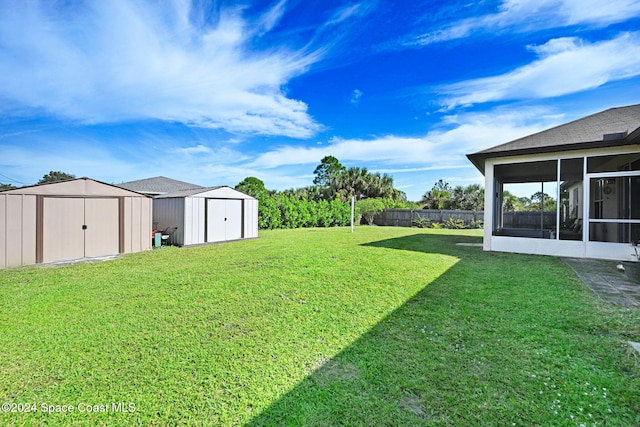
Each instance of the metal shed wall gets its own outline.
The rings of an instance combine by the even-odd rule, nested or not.
[[[165,229],[169,227],[178,227],[172,238],[172,243],[182,246],[200,244],[237,239],[258,238],[258,201],[250,196],[228,187],[207,188],[164,195],[155,197],[153,201],[153,220],[155,229]],[[219,233],[211,227],[217,227],[223,223],[225,215],[213,215],[211,209],[226,207],[225,199],[229,201],[229,211],[234,216],[228,220],[228,224],[240,224],[241,232],[230,233],[231,238],[227,238],[225,232]],[[233,206],[239,203],[241,207],[237,210]]]
[[[14,267],[23,265],[36,264],[36,196],[30,195],[22,195],[0,194],[0,268]]]
[[[45,262],[63,261],[85,256],[94,256],[136,252],[151,249],[151,215],[152,201],[149,197],[86,178],[71,181],[14,189],[0,193],[0,268],[14,267]],[[70,234],[78,235],[75,239]]]
[[[152,199],[140,197],[125,197],[123,206],[124,228],[124,244],[123,253],[133,253],[151,249],[152,213]]]
[[[258,200],[254,199],[244,199],[244,222],[243,226],[244,234],[243,238],[258,238]]]
[[[205,243],[205,224],[206,220],[205,215],[205,199],[196,197],[187,197],[185,200],[185,219],[184,230],[185,232],[184,245],[188,245]]]
[[[172,244],[184,245],[185,233],[185,198],[164,198],[162,199],[153,199],[153,225],[155,230],[163,230],[169,227],[178,227],[172,237]]]

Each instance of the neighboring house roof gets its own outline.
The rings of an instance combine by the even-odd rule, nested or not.
[[[159,195],[189,189],[201,189],[205,187],[194,184],[161,176],[122,183],[116,185],[122,188],[150,195]]]
[[[212,187],[204,187],[193,189],[188,189],[160,195],[153,197],[156,199],[174,198],[195,197],[225,198],[236,199],[254,199],[251,196],[227,186],[216,186]]]
[[[640,104],[609,109],[541,132],[511,141],[491,148],[467,155],[468,159],[484,174],[484,161],[489,158],[572,150],[629,145],[640,143]]]

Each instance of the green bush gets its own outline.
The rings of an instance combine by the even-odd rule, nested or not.
[[[344,226],[350,224],[350,205],[337,199],[330,202],[323,200],[313,200],[301,199],[291,194],[280,193],[276,194],[264,194],[259,199],[258,224],[260,229],[272,229],[314,227]]]
[[[438,229],[444,228],[445,229],[481,229],[485,226],[483,220],[472,220],[468,223],[461,219],[450,217],[450,218],[440,223],[432,223],[429,225],[424,225],[425,229],[427,227]],[[421,226],[416,224],[416,228]],[[414,220],[415,225],[416,220]]]
[[[412,225],[413,227],[422,228],[428,228],[432,227],[432,223],[431,220],[425,217],[419,216],[415,216],[412,221]]]
[[[443,228],[450,229],[464,229],[468,228],[464,220],[451,217],[450,218],[443,222],[442,224]]]
[[[259,229],[275,229],[282,228],[281,223],[281,213],[278,207],[277,199],[271,196],[264,196],[259,198],[258,223]]]
[[[469,228],[474,229],[480,229],[484,228],[484,221],[482,220],[472,220],[469,225]]]
[[[373,226],[375,214],[376,215],[380,213],[389,206],[385,206],[385,199],[379,198],[371,198],[357,201],[357,207],[359,212],[366,223]]]

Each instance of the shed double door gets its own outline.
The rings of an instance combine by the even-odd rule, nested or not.
[[[242,238],[242,219],[243,215],[242,208],[242,200],[228,199],[207,199],[206,232],[207,242],[215,242],[240,239]]]
[[[80,198],[46,197],[43,200],[42,252],[43,262],[53,262],[57,261],[117,254],[119,253],[119,200],[115,198]]]

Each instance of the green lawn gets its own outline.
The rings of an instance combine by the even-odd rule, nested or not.
[[[164,248],[111,261],[57,268],[39,267],[0,271],[0,402],[35,405],[36,413],[0,413],[0,425],[259,425],[536,426],[627,426],[640,424],[640,359],[625,342],[640,341],[640,311],[603,305],[560,260],[554,258],[483,252],[480,247],[456,246],[456,242],[481,242],[480,232],[376,227],[358,227],[352,235],[347,228],[264,231],[257,240],[191,248]],[[72,404],[72,413],[46,413],[49,404],[55,411]]]

